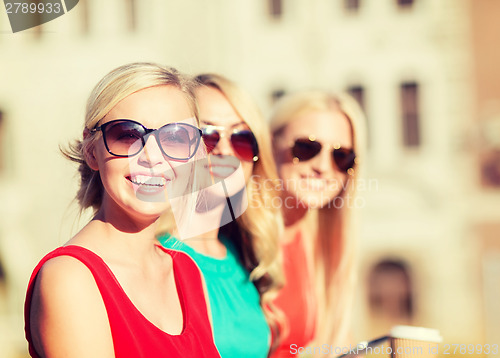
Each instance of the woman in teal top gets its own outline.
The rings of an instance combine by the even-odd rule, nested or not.
[[[236,249],[230,240],[222,240],[227,249],[227,256],[220,259],[205,255],[196,251],[185,243],[167,234],[159,239],[161,244],[168,248],[185,252],[196,262],[205,278],[213,321],[214,340],[219,351],[221,357],[267,357],[270,341],[270,330],[260,305],[260,296],[255,286],[249,279],[249,274],[240,263]]]
[[[211,308],[215,342],[222,358],[246,357],[251,358],[267,357],[270,349],[272,333],[274,343],[279,335],[274,308],[271,297],[282,285],[283,278],[278,258],[279,239],[282,227],[280,206],[272,205],[279,197],[274,189],[278,185],[267,124],[250,96],[233,83],[220,75],[207,74],[197,76],[198,86],[195,91],[203,137],[208,153],[208,169],[213,182],[225,183],[222,200],[209,201],[203,204],[210,206],[212,229],[197,230],[204,233],[181,242],[167,233],[159,238],[162,245],[188,253],[199,266],[205,278]],[[173,232],[173,226],[171,222],[163,225],[163,232]],[[203,228],[210,223],[197,221],[192,225]],[[233,204],[229,210],[233,220],[227,220],[228,208],[227,202]],[[241,173],[244,181],[233,180]]]

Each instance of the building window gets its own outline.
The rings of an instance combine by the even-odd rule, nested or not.
[[[269,13],[272,18],[277,19],[281,18],[283,11],[283,4],[282,0],[268,0]]]
[[[6,312],[7,308],[7,282],[5,270],[1,260],[0,261],[0,315],[4,315],[8,312]]]
[[[344,0],[344,8],[347,12],[352,13],[358,12],[360,5],[361,0]]]
[[[496,149],[490,149],[492,150],[483,151],[480,155],[481,179],[481,184],[485,187],[492,187],[500,188],[500,150]]]
[[[137,28],[137,5],[136,0],[126,0],[127,12],[127,26],[128,30],[134,32]]]
[[[411,278],[407,266],[403,261],[391,260],[383,260],[374,266],[369,275],[368,282],[368,298],[370,311],[372,317],[382,322],[388,323],[390,325],[399,323],[404,324],[410,324],[413,316],[413,292]]]
[[[403,144],[407,147],[418,147],[420,143],[419,104],[419,85],[415,82],[407,82],[400,85],[401,110],[403,134]]]
[[[397,0],[397,5],[401,8],[407,8],[412,6],[414,1],[412,0]]]
[[[352,85],[347,88],[347,92],[357,101],[362,110],[365,115],[366,120],[368,121],[368,118],[367,113],[365,107],[365,90],[363,86],[359,85]],[[369,124],[367,121],[366,125],[367,129],[368,138],[367,139],[368,145],[369,147],[371,142],[370,135]]]
[[[357,101],[361,108],[365,111],[365,98],[364,100],[365,95],[365,91],[363,87],[359,85],[352,85],[354,86],[350,86],[347,88],[347,92]]]
[[[273,91],[272,91],[270,96],[271,98],[271,103],[273,104],[279,100],[282,97],[286,94],[285,90],[281,89],[277,89]]]
[[[2,111],[0,109],[0,173],[4,172],[5,166],[5,145],[6,147],[5,140],[5,131],[4,116]]]
[[[1,259],[0,261],[0,285],[3,284],[5,284],[6,278],[6,276],[4,268]]]
[[[79,4],[80,8],[79,10],[81,13],[82,18],[81,19],[81,30],[83,34],[88,34],[90,31],[90,22],[89,5],[87,0],[81,0]]]
[[[481,183],[484,188],[500,188],[500,110],[496,109],[495,111],[483,116],[477,126],[478,134],[475,140],[477,151],[480,174],[480,179]]]

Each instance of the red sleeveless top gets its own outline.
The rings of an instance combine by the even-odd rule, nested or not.
[[[25,332],[29,347],[29,353],[34,358],[40,358],[34,348],[30,330],[30,311],[34,285],[38,272],[44,263],[54,257],[65,255],[74,257],[86,265],[94,277],[106,308],[110,325],[116,358],[186,357],[220,357],[214,343],[199,269],[196,265],[186,254],[159,246],[172,257],[176,285],[183,314],[184,324],[182,333],[178,335],[172,335],[165,333],[144,317],[129,299],[110,269],[101,258],[91,251],[79,246],[71,245],[56,249],[45,256],[36,267],[31,276],[27,292],[25,304]]]
[[[305,250],[302,235],[299,231],[292,241],[281,245],[283,252],[283,268],[285,276],[285,285],[279,292],[274,304],[283,312],[288,328],[288,336],[283,337],[278,348],[271,354],[270,358],[282,358],[298,356],[299,348],[305,348],[313,339],[315,335],[316,317],[316,307],[317,303],[313,285],[307,267]]]

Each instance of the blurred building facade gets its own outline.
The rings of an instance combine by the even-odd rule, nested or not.
[[[63,159],[57,148],[81,133],[85,101],[93,85],[112,68],[131,61],[152,61],[168,64],[192,74],[210,71],[220,72],[237,81],[253,94],[266,114],[274,99],[286,92],[306,88],[350,91],[366,110],[369,133],[368,155],[365,163],[364,180],[358,188],[360,283],[357,294],[354,339],[363,340],[385,333],[394,324],[402,323],[439,328],[446,343],[500,343],[500,312],[497,303],[500,299],[500,168],[500,80],[499,27],[494,18],[500,11],[499,2],[488,0],[308,0],[252,0],[205,2],[188,1],[82,0],[70,13],[32,30],[11,34],[6,13],[0,14],[0,198],[0,356],[9,358],[26,356],[22,312],[26,284],[32,269],[43,254],[68,240],[86,220],[87,215],[78,220],[78,209],[71,202],[78,184],[74,166]]]

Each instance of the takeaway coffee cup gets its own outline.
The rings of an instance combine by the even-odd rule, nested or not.
[[[439,331],[435,329],[421,327],[407,326],[395,326],[390,330],[391,352],[392,358],[437,358],[439,351],[439,344],[442,340]]]

